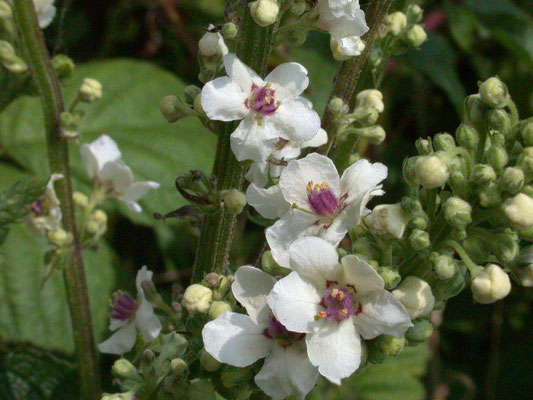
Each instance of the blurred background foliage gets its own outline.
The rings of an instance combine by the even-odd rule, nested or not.
[[[118,203],[108,202],[106,210],[110,215],[109,229],[99,250],[86,250],[88,283],[92,302],[95,334],[99,342],[107,335],[107,299],[116,288],[132,289],[135,273],[143,264],[154,270],[157,286],[170,298],[173,284],[187,285],[193,263],[198,227],[184,220],[156,221],[151,214],[170,212],[185,203],[174,188],[174,178],[190,169],[210,170],[214,154],[215,138],[193,117],[169,126],[157,110],[160,98],[167,94],[180,95],[187,84],[198,84],[197,43],[209,23],[223,23],[224,0],[57,0],[58,17],[45,33],[52,54],[67,53],[78,64],[73,77],[66,82],[64,93],[68,105],[84,76],[95,78],[104,85],[104,98],[86,109],[86,119],[81,128],[84,142],[106,133],[115,139],[137,178],[159,181],[162,187],[142,200],[143,212],[135,215]],[[402,196],[401,165],[404,156],[415,154],[414,140],[441,132],[454,132],[460,121],[464,96],[477,91],[477,81],[496,75],[506,82],[523,118],[533,114],[533,8],[530,0],[424,1],[424,23],[430,39],[418,50],[390,60],[382,88],[387,108],[382,123],[388,135],[385,145],[363,149],[367,157],[384,162],[391,167],[384,202],[397,201]],[[533,362],[531,306],[533,295],[515,286],[512,295],[492,306],[474,305],[468,290],[450,301],[443,312],[435,313],[433,323],[439,327],[427,345],[407,349],[393,360],[367,368],[338,389],[322,381],[309,398],[316,399],[406,400],[431,399],[527,399],[533,391]],[[40,291],[46,242],[33,236],[24,225],[14,226],[0,252],[0,399],[74,399],[74,373],[68,356],[72,351],[71,331],[61,274],[55,274]],[[21,97],[0,114],[0,189],[4,189],[22,177],[46,174],[47,165],[40,107],[37,98]],[[330,57],[329,39],[325,34],[311,33],[302,47],[277,47],[271,58],[272,67],[290,58],[303,64],[309,71],[311,84],[306,94],[321,113],[329,96],[330,82],[340,64]],[[262,245],[262,228],[244,218],[240,219],[232,266],[254,262]],[[72,152],[75,189],[82,191],[90,189],[77,152]],[[373,86],[368,70],[359,84],[361,89]],[[108,372],[111,358],[103,357],[102,366]]]

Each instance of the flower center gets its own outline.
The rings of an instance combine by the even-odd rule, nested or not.
[[[253,83],[252,85],[250,97],[246,99],[244,103],[246,108],[250,109],[255,112],[258,119],[260,119],[264,116],[269,116],[274,114],[277,109],[281,105],[281,101],[275,101],[275,90],[271,88],[271,84],[267,82],[264,86],[260,87]]]
[[[129,293],[121,291],[119,291],[113,294],[114,301],[111,305],[112,309],[110,316],[112,318],[122,320],[129,320],[133,318],[138,307],[137,303]]]
[[[328,282],[326,291],[320,303],[320,305],[325,309],[319,312],[315,319],[326,318],[329,320],[339,322],[348,319],[354,315],[358,315],[362,310],[362,305],[355,300],[356,289],[351,285],[344,287],[338,286],[337,282]]]
[[[288,331],[271,313],[269,323],[269,327],[264,329],[263,335],[268,338],[276,341],[278,345],[285,347],[289,346],[301,340],[305,337],[305,333],[300,333]]]
[[[322,217],[333,216],[337,214],[339,210],[339,200],[327,182],[323,182],[322,184],[317,184],[313,185],[313,181],[309,181],[307,185],[307,193],[310,205],[313,212]]]
[[[34,201],[30,206],[30,210],[33,215],[38,216],[48,215],[50,211],[50,206],[48,201],[46,197],[43,196]]]

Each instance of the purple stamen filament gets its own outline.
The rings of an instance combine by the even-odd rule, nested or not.
[[[354,297],[355,293],[355,288],[349,287],[340,287],[337,285],[333,285],[334,281],[327,281],[327,289],[322,299],[320,304],[324,309],[317,314],[316,319],[327,318],[328,320],[340,322],[360,313],[361,311],[361,304],[359,304],[355,307]]]
[[[263,335],[268,338],[274,340],[281,346],[286,347],[291,345],[298,341],[303,339],[305,335],[304,333],[300,333],[288,331],[271,313],[269,323],[269,327],[264,329]]]
[[[115,319],[124,320],[130,320],[134,316],[138,306],[137,302],[133,298],[129,293],[120,291],[114,294],[115,299],[112,305],[112,309],[110,317]]]
[[[260,119],[264,116],[269,116],[274,114],[277,109],[281,105],[281,101],[275,101],[275,90],[271,88],[271,84],[267,82],[264,86],[260,87],[254,83],[252,85],[250,97],[246,99],[244,103],[246,108],[250,109],[255,112],[258,119]]]
[[[320,184],[313,184],[313,181],[309,181],[307,185],[307,193],[310,206],[313,212],[318,215],[324,217],[329,217],[337,215],[341,211],[339,205],[340,205],[339,200],[327,182],[324,182]]]

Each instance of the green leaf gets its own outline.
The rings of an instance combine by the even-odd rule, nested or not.
[[[31,178],[27,178],[16,182],[7,190],[0,191],[0,226],[4,227],[17,221],[29,213],[29,206],[44,192],[47,183],[47,179]]]
[[[117,142],[123,154],[123,159],[132,169],[136,180],[152,180],[161,183],[161,188],[150,192],[141,202],[143,213],[137,214],[130,211],[122,204],[118,203],[120,211],[135,221],[147,225],[162,224],[152,218],[153,212],[168,212],[186,203],[175,190],[174,180],[181,173],[190,169],[199,169],[210,172],[214,155],[215,137],[206,130],[195,117],[191,117],[169,125],[160,113],[158,105],[161,98],[168,94],[182,95],[185,84],[169,73],[148,63],[124,59],[91,63],[78,67],[64,90],[65,104],[72,102],[83,78],[92,77],[103,84],[103,98],[94,104],[81,106],[86,112],[86,119],[80,128],[83,142],[90,142],[102,134],[108,134]],[[6,155],[34,174],[41,174],[48,169],[41,109],[38,99],[25,97],[11,104],[0,116],[0,145]],[[89,181],[81,163],[77,146],[72,144],[71,158],[73,168],[74,184],[77,190],[89,188]]]
[[[62,274],[58,272],[53,274],[41,291],[40,286],[44,272],[43,257],[49,246],[45,239],[34,235],[23,225],[15,225],[11,229],[4,246],[0,250],[0,341],[26,341],[47,349],[56,349],[71,353],[74,349],[70,319]],[[102,340],[107,333],[107,302],[116,284],[116,274],[113,267],[116,262],[115,253],[103,242],[97,251],[85,251],[84,255],[93,320],[94,331],[97,340]]]
[[[39,348],[27,345],[6,346],[0,347],[0,400],[73,400],[78,398],[76,382],[77,378],[72,362],[61,355],[44,351]]]
[[[360,400],[423,400],[425,396],[424,386],[419,378],[424,374],[429,353],[428,347],[424,345],[414,347],[406,347],[399,356],[389,358],[382,364],[370,364],[360,373],[344,380],[342,386],[338,387],[331,384],[322,382],[308,397],[313,400],[337,400],[341,399]]]

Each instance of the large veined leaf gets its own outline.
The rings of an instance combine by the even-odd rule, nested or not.
[[[184,204],[184,200],[178,195],[174,187],[174,180],[179,174],[191,169],[210,171],[214,153],[215,137],[204,128],[195,117],[191,117],[169,125],[160,114],[158,105],[161,98],[168,94],[182,95],[185,84],[169,73],[146,62],[119,59],[92,63],[78,67],[63,92],[67,105],[71,103],[83,78],[90,77],[101,81],[103,88],[103,98],[94,104],[81,106],[86,112],[86,119],[81,127],[82,141],[88,142],[105,133],[112,137],[118,144],[123,154],[123,159],[132,169],[137,180],[152,180],[161,183],[161,188],[150,193],[141,202],[144,212],[140,214],[132,213],[121,204],[120,210],[138,223],[153,224],[152,213],[170,211]],[[38,98],[24,97],[11,104],[0,116],[0,146],[5,154],[34,174],[41,175],[48,170],[41,109]],[[82,167],[77,148],[73,143],[71,155],[76,188],[88,188],[88,179]]]
[[[427,359],[429,355],[429,349],[423,345],[415,347],[409,347],[405,349],[398,356],[388,358],[381,364],[369,365],[360,373],[344,380],[342,386],[338,387],[331,384],[321,384],[311,393],[310,398],[314,400],[337,400],[341,399],[360,400],[423,400],[425,396],[424,388],[420,378],[425,372]]]

